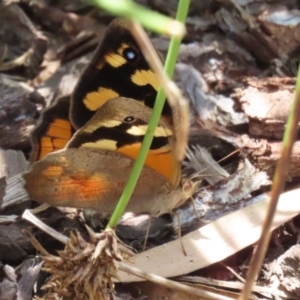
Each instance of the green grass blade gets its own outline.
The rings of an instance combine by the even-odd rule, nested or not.
[[[165,94],[161,87],[158,92],[153,110],[147,131],[142,144],[139,154],[135,163],[130,177],[124,189],[123,193],[113,214],[111,218],[108,226],[111,228],[115,228],[128,203],[133,192],[141,172],[143,168],[146,157],[152,142],[155,129],[157,126],[164,106],[165,100]],[[177,37],[172,37],[164,68],[169,76],[171,77],[174,71],[177,57],[179,52],[179,48],[181,41],[181,39]],[[184,24],[185,22],[188,12],[190,0],[180,0],[177,14],[176,19]]]

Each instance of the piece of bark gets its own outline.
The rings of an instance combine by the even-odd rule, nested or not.
[[[33,24],[23,11],[17,4],[13,3],[12,4],[6,5],[2,4],[0,12],[0,39],[2,47],[0,45],[0,51],[1,55],[4,54],[4,61],[0,63],[0,70],[4,71],[13,70],[17,68],[18,76],[23,73],[27,78],[33,78],[38,72],[47,48],[47,39],[35,28]]]
[[[239,135],[217,125],[212,123],[205,123],[206,129],[210,131],[212,135],[221,139],[232,145],[234,148],[238,149],[243,156],[248,157],[251,162],[254,166],[260,170],[266,171],[269,177],[273,177],[276,165],[281,154],[282,144],[281,142],[271,141],[264,139],[258,139],[252,138],[246,134]],[[300,164],[299,160],[300,152],[300,141],[296,141],[293,146],[293,150],[290,157],[290,166],[287,175],[287,180],[294,178],[300,177]]]
[[[101,32],[101,26],[103,30],[104,26],[102,25],[94,19],[88,16],[83,16],[74,13],[66,12],[62,10],[56,6],[52,6],[40,5],[37,1],[34,5],[30,4],[27,8],[31,11],[36,22],[46,29],[53,31],[59,32],[63,32],[74,37],[82,31],[87,30],[97,32],[97,31]]]
[[[45,98],[46,106],[50,106],[53,101],[59,97],[65,96],[71,94],[77,83],[83,70],[84,70],[92,57],[92,53],[88,53],[88,54],[82,57],[76,59],[70,62],[60,65],[54,74],[45,81],[39,84],[37,91]]]
[[[0,147],[7,149],[24,149],[28,150],[30,147],[29,134],[33,127],[39,114],[37,104],[41,105],[44,100],[42,96],[31,88],[26,86],[27,85],[8,79],[5,75],[0,75]]]
[[[28,196],[28,194],[24,188],[24,181],[21,174],[9,178],[5,178],[5,184],[2,183],[5,189],[4,196],[2,200],[1,209],[7,213],[8,212],[8,208],[12,207],[13,212],[15,213],[16,206],[17,207],[21,207],[21,209],[23,209],[23,205],[27,207],[28,201],[30,200]]]
[[[297,70],[296,64],[295,60],[299,59],[298,50],[300,41],[298,37],[299,17],[299,13],[293,9],[295,4],[291,1],[289,4],[285,1],[267,4],[262,1],[261,3],[257,2],[250,6],[243,3],[236,2],[232,2],[231,10],[227,8],[220,9],[216,14],[216,18],[220,27],[230,35],[234,35],[237,40],[251,53],[259,60],[265,63],[271,64],[276,61],[280,62],[280,66],[275,68],[276,72],[281,75],[295,75]]]
[[[6,197],[5,197],[9,190],[7,190],[7,182],[10,182],[10,178],[14,178],[16,176],[18,179],[18,175],[28,170],[29,165],[22,152],[20,151],[6,150],[0,149],[0,207],[0,211],[9,206],[5,201]],[[28,203],[27,205],[20,204],[22,205],[18,207],[16,206],[13,207],[11,213],[15,214],[23,210],[28,207]],[[7,210],[6,213],[10,213]]]
[[[32,299],[33,289],[34,284],[35,284],[41,268],[42,264],[39,260],[33,259],[28,259],[23,262],[21,267],[18,271],[18,277],[16,274],[14,269],[8,265],[5,265],[3,268],[5,275],[4,279],[0,283],[0,300],[11,300],[15,299],[30,300]]]
[[[291,293],[292,296],[296,297],[300,297],[300,284],[299,280],[300,274],[300,245],[298,244],[293,246],[277,259],[272,269],[271,274],[269,281],[269,285],[272,289],[277,290],[282,290]]]
[[[230,96],[239,102],[243,111],[249,119],[249,134],[254,137],[276,139],[282,140],[286,122],[294,96],[295,84],[295,78],[262,78],[264,79],[249,78],[243,79],[244,87],[236,89],[235,93]]]
[[[0,283],[0,300],[12,300],[16,299],[17,287],[17,277],[15,273],[15,270],[10,266],[9,265],[5,265],[3,268],[4,274],[5,272],[5,276],[3,279]]]
[[[257,155],[253,154],[252,156],[254,160],[254,164],[261,170],[265,171],[271,176],[273,175],[278,161],[281,156],[282,146],[282,142],[268,142],[267,146],[269,150],[262,155]],[[292,152],[290,158],[289,169],[286,175],[288,180],[295,178],[300,176],[300,163],[299,159],[300,153],[300,141],[295,141]]]
[[[30,242],[28,237],[21,231],[29,226],[23,222],[16,222],[6,226],[2,225],[0,227],[0,246],[1,260],[6,263],[13,264],[20,263],[23,259],[27,257],[29,253],[33,251],[33,247]]]
[[[281,57],[284,63],[290,61],[288,65],[292,72],[292,73],[296,74],[297,72],[299,55],[300,37],[299,33],[300,27],[300,12],[297,10],[290,10],[285,6],[272,6],[270,10],[266,9],[258,16],[258,22],[261,26],[262,30],[268,35],[271,36],[273,40],[276,44],[279,57]]]
[[[193,43],[181,44],[177,61],[193,67],[200,72],[202,77],[206,80],[206,83],[216,91],[226,91],[236,86],[236,79],[242,76],[256,76],[262,72],[262,70],[257,64],[253,56],[233,40],[219,33],[214,32],[212,28],[209,33],[203,32],[199,33],[199,38],[196,36],[193,37]],[[165,56],[167,52],[170,41],[163,37],[153,38],[152,41],[158,50]],[[199,42],[194,40],[198,38]]]
[[[237,12],[233,12],[222,8],[215,14],[219,27],[223,30],[229,35],[234,35],[243,45],[249,52],[257,58],[265,62],[269,62],[276,57],[276,52],[270,49],[260,42],[257,37],[248,31],[248,26],[246,22],[241,18]]]
[[[176,74],[180,79],[179,86],[190,101],[194,110],[194,114],[197,119],[202,122],[217,122],[221,125],[226,126],[231,126],[243,124],[247,122],[247,118],[243,112],[237,112],[235,109],[235,103],[231,98],[216,94],[211,91],[210,90],[203,77],[194,67],[183,64],[176,64]]]
[[[55,59],[59,59],[63,62],[69,61],[95,49],[102,38],[106,29],[106,25],[102,24],[97,20],[88,15],[82,15],[64,11],[55,6],[40,5],[36,2],[33,6],[30,2],[26,7],[33,14],[35,21],[39,23],[43,27],[55,32],[57,35],[61,35],[64,42],[58,49],[59,43],[51,43],[50,48]]]
[[[18,287],[17,295],[18,299],[27,300],[31,300],[33,295],[34,290],[34,286],[37,280],[37,278],[39,274],[43,263],[40,259],[36,259],[28,258],[23,262],[19,272]]]
[[[24,156],[24,155],[21,151],[7,150],[0,149],[0,178],[5,177],[9,178],[13,176],[23,172],[28,169],[28,163]]]

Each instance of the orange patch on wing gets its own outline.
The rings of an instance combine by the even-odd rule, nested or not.
[[[64,168],[60,166],[50,166],[41,173],[39,177],[32,180],[33,178],[26,184],[33,198],[41,199],[45,193],[52,198],[47,203],[56,206],[70,206],[70,195],[76,195],[76,197],[72,198],[72,206],[77,207],[89,207],[88,203],[101,201],[101,199],[106,199],[109,192],[113,188],[108,180],[107,180],[105,175],[96,174],[94,175],[88,175],[84,170],[80,170],[78,173],[68,176],[64,174]]]
[[[50,153],[64,148],[72,136],[72,128],[70,122],[60,119],[55,119],[55,121],[50,124],[44,136],[38,141],[38,145],[37,147],[39,155],[38,156],[35,160],[39,160],[41,159],[46,155]]]
[[[52,139],[48,137],[42,137],[42,139],[40,141],[40,146],[39,157],[38,155],[37,160],[39,160],[45,156],[46,155],[54,151],[55,150]]]
[[[69,121],[61,119],[55,119],[55,121],[54,122],[50,124],[49,128],[46,133],[47,136],[53,137],[57,137],[63,139],[69,139],[71,136],[71,125]]]
[[[79,176],[73,177],[73,176],[69,179],[67,184],[69,189],[70,188],[74,189],[76,190],[76,194],[80,196],[78,197],[86,200],[84,201],[89,201],[89,199],[102,198],[101,192],[105,192],[105,191],[110,189],[113,188],[107,181],[105,177],[106,176],[94,175],[92,176]]]
[[[145,166],[150,167],[158,173],[162,175],[166,178],[171,182],[173,182],[175,172],[177,172],[176,167],[176,162],[173,154],[171,150],[166,147],[155,150],[149,150],[145,163]],[[121,147],[117,149],[117,152],[121,153],[135,160],[137,158],[141,145],[140,143],[130,145]]]

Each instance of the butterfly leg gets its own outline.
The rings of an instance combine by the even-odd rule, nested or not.
[[[145,251],[147,242],[149,235],[151,223],[153,216],[151,215],[150,214],[149,218],[146,232],[144,241],[143,246],[143,251]]]
[[[187,256],[187,254],[183,244],[181,232],[181,221],[180,214],[175,212],[172,213],[177,217],[178,227],[178,237],[180,240],[181,245],[182,249],[184,255]]]

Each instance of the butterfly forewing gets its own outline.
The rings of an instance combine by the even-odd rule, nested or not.
[[[153,108],[156,95],[159,85],[159,81],[149,66],[130,31],[128,21],[117,19],[111,22],[103,39],[96,50],[93,59],[82,75],[72,95],[70,118],[75,128],[80,128],[91,118],[98,108],[102,106],[108,99],[114,98],[120,96],[134,99],[143,103],[148,107]],[[167,102],[163,111],[164,116],[171,116],[171,110]]]

